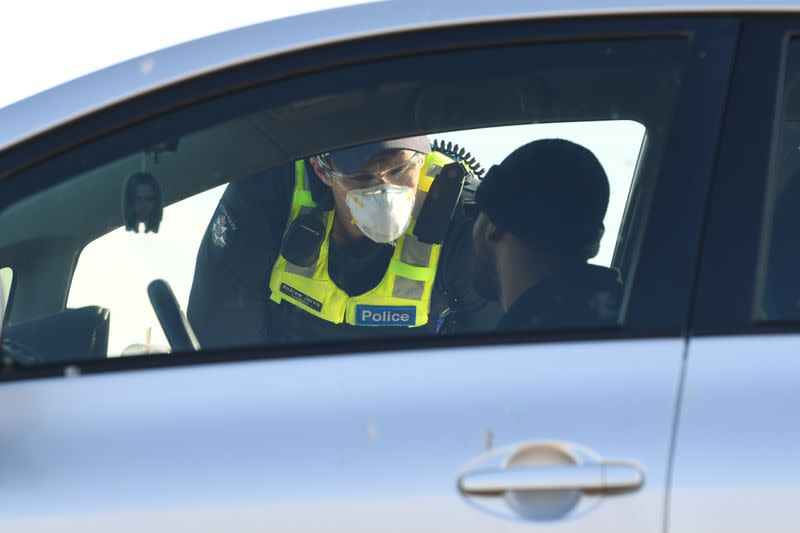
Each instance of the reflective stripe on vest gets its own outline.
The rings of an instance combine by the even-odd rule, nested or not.
[[[433,181],[443,166],[452,161],[436,151],[426,156],[420,178],[414,214],[409,228],[398,241],[384,277],[374,289],[362,295],[350,296],[332,281],[328,273],[330,235],[333,225],[334,211],[320,213],[327,230],[316,264],[307,268],[290,263],[281,255],[273,267],[270,280],[270,299],[277,303],[287,302],[328,322],[365,326],[394,326],[417,327],[428,323],[431,294],[437,270],[441,246],[419,242],[412,233],[418,212]],[[316,205],[309,190],[304,161],[296,161],[295,166],[295,185],[288,228],[297,216],[310,212]]]

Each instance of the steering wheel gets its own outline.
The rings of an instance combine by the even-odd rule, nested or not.
[[[165,280],[157,279],[148,284],[147,291],[151,304],[173,352],[185,352],[198,351],[200,347],[192,327],[180,307],[169,284]]]

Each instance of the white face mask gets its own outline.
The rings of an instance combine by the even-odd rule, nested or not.
[[[415,193],[412,187],[387,184],[380,184],[367,188],[350,190],[346,196],[346,202],[351,212],[354,221],[360,230],[370,239],[379,243],[388,243],[397,240],[407,229],[411,220],[415,199]]]

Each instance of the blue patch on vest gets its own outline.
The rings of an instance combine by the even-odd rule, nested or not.
[[[413,306],[385,306],[363,305],[356,305],[356,324],[362,326],[413,326],[416,321],[416,308]]]

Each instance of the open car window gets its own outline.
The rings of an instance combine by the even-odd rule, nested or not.
[[[227,183],[165,207],[163,221],[158,233],[137,234],[120,227],[88,244],[81,252],[70,287],[67,309],[98,305],[113,310],[113,320],[110,327],[108,356],[138,353],[155,353],[169,350],[169,343],[147,298],[147,286],[153,279],[162,278],[169,282],[182,309],[187,310],[198,248],[227,185]],[[610,182],[610,200],[604,223],[606,230],[601,240],[598,254],[588,261],[593,264],[610,267],[639,155],[645,136],[645,126],[633,121],[610,120],[600,121],[504,126],[436,134],[430,136],[431,142],[443,142],[466,148],[484,168],[499,164],[515,149],[537,139],[558,138],[568,139],[592,150],[604,166]],[[240,230],[228,224],[224,231],[233,233]]]
[[[681,80],[687,42],[679,38],[541,43],[468,50],[387,60],[301,76],[242,90],[153,118],[92,142],[22,173],[13,179],[50,180],[54,184],[9,206],[0,216],[2,261],[15,269],[15,299],[4,334],[28,365],[110,357],[285,344],[323,344],[440,336],[493,335],[504,313],[498,303],[473,289],[475,194],[485,170],[499,164],[517,149],[539,139],[566,139],[592,152],[608,175],[609,203],[594,251],[582,259],[605,268],[604,280],[619,288],[618,295],[590,303],[606,319],[598,323],[560,303],[569,297],[555,284],[537,311],[541,317],[560,316],[564,321],[533,320],[522,329],[570,331],[617,328],[625,326],[625,302],[635,278],[638,255]],[[460,161],[473,175],[464,186],[442,242],[422,242],[423,260],[411,248],[416,236],[394,240],[389,247],[355,253],[331,236],[318,245],[310,265],[280,263],[289,226],[306,209],[324,211],[325,187],[309,157],[412,134],[467,149],[476,162]],[[446,151],[424,171],[459,161],[459,150]],[[165,280],[170,288],[147,294],[153,280]],[[510,198],[535,194],[523,187],[506,191]],[[415,218],[435,195],[417,201]],[[332,228],[334,216],[322,219],[323,234]],[[546,233],[556,241],[562,228],[555,224]],[[546,178],[556,182],[564,177],[555,169]],[[533,180],[539,168],[525,168]],[[385,265],[378,276],[371,264]],[[550,314],[548,304],[563,305]],[[537,220],[534,212],[517,214]]]

